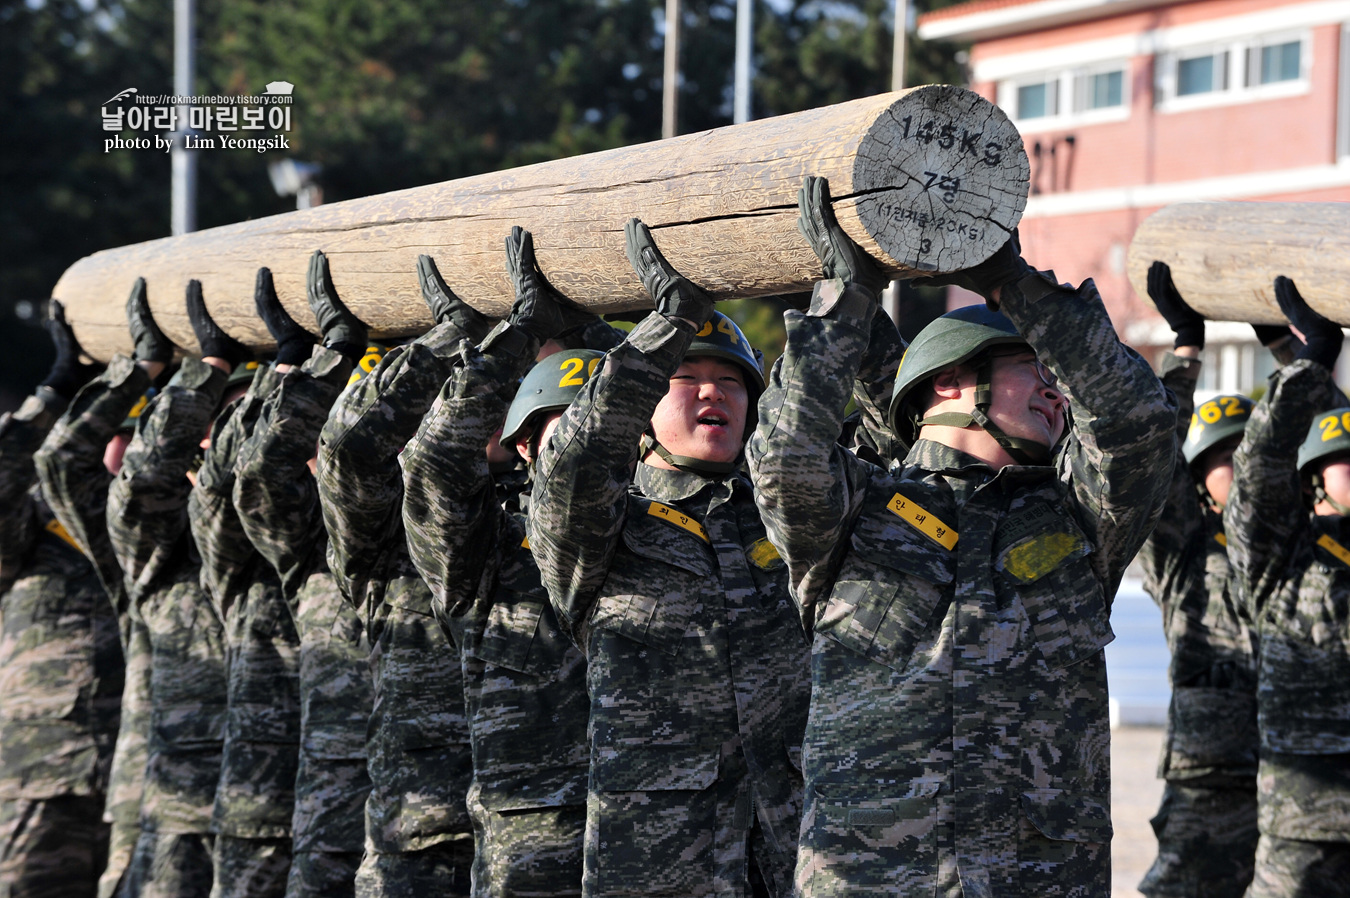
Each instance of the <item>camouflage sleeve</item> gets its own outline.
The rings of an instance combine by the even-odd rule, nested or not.
[[[138,430],[126,452],[121,472],[113,480],[108,494],[107,520],[112,546],[123,571],[127,590],[132,603],[167,583],[165,577],[171,577],[184,547],[182,539],[188,529],[187,508],[191,485],[186,476],[195,461],[212,416],[223,393],[228,375],[194,357],[188,357],[167,387],[141,416]]]
[[[16,412],[0,416],[0,595],[6,592],[15,578],[39,532],[37,503],[30,491],[38,480],[33,456],[67,404],[65,399],[45,387],[39,387],[35,394],[27,398]]]
[[[117,355],[101,375],[83,387],[34,457],[46,498],[57,519],[94,562],[98,575],[120,618],[128,610],[122,570],[109,535],[106,514],[111,475],[102,463],[106,446],[152,383],[148,374],[129,357]]]
[[[1194,406],[1194,392],[1201,370],[1199,359],[1184,359],[1169,353],[1165,358],[1161,378],[1164,385],[1175,397],[1177,404],[1177,425],[1174,431],[1174,464],[1164,512],[1141,548],[1138,557],[1143,573],[1144,589],[1162,609],[1165,628],[1170,632],[1170,622],[1175,603],[1190,587],[1189,581],[1195,573],[1186,563],[1187,549],[1206,526],[1197,494],[1195,481],[1182,453]]]
[[[306,578],[324,560],[313,556],[324,551],[327,543],[315,480],[307,464],[315,455],[319,436],[329,412],[351,375],[352,363],[339,353],[319,346],[304,365],[285,374],[265,405],[252,435],[236,464],[233,502],[250,542],[277,571],[288,599],[293,599]]]
[[[1059,458],[1061,474],[1077,504],[1076,517],[1096,548],[1090,558],[1109,596],[1113,596],[1127,566],[1156,522],[1171,483],[1177,423],[1175,401],[1148,364],[1120,341],[1093,282],[1087,279],[1079,289],[1058,285],[1044,275],[1030,275],[1002,290],[1001,308],[1047,366],[1059,376],[1069,400],[1072,426]]]
[[[759,405],[759,423],[746,449],[757,502],[770,538],[788,565],[790,588],[808,632],[814,629],[817,604],[827,597],[847,541],[847,534],[873,467],[836,444],[854,377],[868,348],[870,329],[876,303],[865,291],[848,288],[841,280],[818,282],[814,306],[824,299],[825,314],[811,314],[790,310],[784,313],[787,338],[784,354],[775,365]]]
[[[862,358],[853,388],[853,400],[861,416],[860,440],[877,452],[884,459],[904,458],[906,448],[896,439],[888,421],[889,406],[897,372],[906,346],[894,322],[878,303],[872,318],[867,349]]]
[[[585,385],[563,415],[547,445],[541,447],[530,501],[529,536],[531,549],[562,625],[576,638],[596,593],[606,575],[624,523],[626,500],[640,450],[641,437],[694,335],[690,327],[653,311],[631,331],[626,340],[605,356],[600,372]]]
[[[402,475],[396,458],[408,440],[414,436],[447,376],[459,342],[468,337],[452,322],[444,322],[410,344],[392,349],[374,370],[346,390],[337,401],[320,434],[316,477],[328,540],[329,568],[344,595],[358,608],[365,608],[368,583],[385,579],[385,563],[396,539],[402,539]]]
[[[1271,380],[1268,392],[1255,406],[1234,459],[1234,478],[1224,516],[1224,526],[1228,539],[1228,554],[1239,588],[1239,599],[1251,620],[1256,620],[1269,597],[1281,586],[1287,549],[1308,525],[1308,513],[1297,468],[1297,451],[1306,437],[1314,417],[1322,411],[1335,407],[1342,398],[1329,370],[1315,362],[1303,359],[1278,370]]]
[[[211,443],[205,454],[189,498],[188,515],[194,540],[202,560],[201,581],[204,590],[222,620],[226,619],[234,599],[244,594],[256,579],[259,555],[247,536],[233,503],[234,469],[241,451],[250,438],[265,402],[281,378],[271,364],[259,364],[246,394],[221,412],[211,425]]]
[[[481,351],[464,344],[461,364],[455,366],[415,438],[409,443],[400,457],[404,479],[403,519],[411,559],[430,588],[440,615],[463,615],[476,598],[485,597],[498,560],[503,512],[497,499],[485,452],[489,441],[500,428],[519,381],[532,364],[536,343],[519,330],[514,353],[493,332]]]

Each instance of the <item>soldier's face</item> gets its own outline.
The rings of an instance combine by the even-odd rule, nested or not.
[[[132,438],[132,433],[127,431],[117,433],[106,445],[103,461],[106,470],[114,476],[118,474],[122,465],[124,454]]]
[[[515,447],[518,454],[527,464],[531,463],[536,459],[538,452],[548,441],[557,427],[562,415],[562,411],[554,411],[542,420],[541,424],[526,431],[516,442]],[[489,452],[489,462],[495,461]],[[500,437],[500,429],[496,436]]]
[[[668,391],[657,406],[652,417],[652,426],[657,439],[671,454],[717,463],[733,463],[741,452],[748,406],[748,393],[741,367],[716,357],[695,357],[684,360],[670,379]],[[660,467],[669,467],[653,454],[648,454],[647,463]]]
[[[1350,459],[1341,458],[1328,463],[1322,470],[1323,488],[1330,498],[1343,506],[1350,506]],[[1340,514],[1335,509],[1329,506],[1324,511],[1322,507],[1328,503],[1320,503],[1317,512],[1321,514]]]
[[[1040,366],[1034,353],[1030,349],[993,357],[989,416],[1007,435],[1031,440],[1052,449],[1064,434],[1066,423],[1067,401],[1056,384],[1046,383],[1047,378],[1053,380],[1053,375]]]
[[[1221,509],[1226,506],[1233,479],[1233,455],[1239,441],[1235,439],[1216,446],[1201,457],[1197,463],[1197,472],[1214,505]]]

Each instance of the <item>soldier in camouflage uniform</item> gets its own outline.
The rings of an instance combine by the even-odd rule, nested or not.
[[[1327,409],[1346,403],[1331,376],[1343,342],[1342,329],[1310,309],[1287,278],[1276,278],[1275,293],[1281,308],[1306,341],[1293,362],[1274,374],[1269,390],[1255,407],[1233,461],[1234,478],[1223,520],[1240,600],[1260,639],[1257,700],[1261,744],[1258,780],[1258,822],[1260,834],[1249,897],[1350,895],[1350,547],[1350,414],[1350,408]]]
[[[117,729],[123,667],[116,618],[90,562],[42,498],[32,456],[80,386],[96,373],[97,366],[79,364],[80,350],[55,299],[48,327],[58,351],[50,374],[15,414],[0,416],[0,896],[94,896],[106,862],[109,829],[102,816]]]
[[[658,306],[605,360],[540,448],[530,511],[529,542],[560,623],[587,655],[591,760],[585,843],[584,895],[750,895],[755,888],[776,895],[790,895],[802,798],[799,749],[807,700],[808,646],[787,594],[784,565],[767,538],[740,463],[748,414],[764,381],[752,349],[732,321],[714,310],[710,297],[672,269],[654,245],[648,229],[635,219],[627,225],[628,256]]]
[[[1171,653],[1172,697],[1158,775],[1167,780],[1162,805],[1152,824],[1159,843],[1159,855],[1139,887],[1150,898],[1241,897],[1250,882],[1257,839],[1256,777],[1257,759],[1255,642],[1231,592],[1227,548],[1221,518],[1232,476],[1232,457],[1254,403],[1245,396],[1222,395],[1209,399],[1193,412],[1204,339],[1204,319],[1188,307],[1173,284],[1166,263],[1155,262],[1149,272],[1148,293],[1177,336],[1175,350],[1164,360],[1162,380],[1178,401],[1175,466],[1166,509],[1140,553],[1145,588],[1159,605]],[[1257,337],[1286,365],[1297,347],[1287,327],[1256,326]]]
[[[353,359],[334,348],[314,345],[314,338],[291,319],[275,296],[270,271],[261,270],[255,304],[278,345],[276,371],[281,376],[236,464],[233,502],[248,538],[281,577],[283,594],[295,620],[300,642],[301,741],[293,820],[293,853],[286,893],[288,898],[352,896],[364,839],[364,806],[370,791],[365,742],[373,698],[368,645],[357,611],[343,599],[326,563],[327,540],[312,467],[321,427],[354,369]],[[318,319],[325,318],[322,285],[311,283],[309,294]]]
[[[529,373],[514,404],[511,397],[541,348],[566,330],[588,326],[617,343],[615,331],[553,292],[536,267],[530,235],[516,227],[507,241],[508,265],[518,297],[508,319],[491,332],[480,348],[462,342],[457,357],[442,359],[450,375],[425,422],[400,457],[404,473],[404,521],[411,555],[434,594],[437,610],[460,648],[473,751],[473,781],[467,800],[475,831],[474,896],[580,896],[588,757],[586,734],[589,707],[583,657],[561,632],[525,539],[528,486],[514,461],[513,445],[531,444],[550,408],[555,418],[588,377],[601,353],[590,350],[565,350],[549,356]],[[424,296],[440,322],[477,314],[446,287],[429,256],[418,260]]]
[[[358,896],[468,895],[473,852],[472,833],[465,800],[472,768],[459,657],[432,613],[431,594],[409,558],[402,521],[402,477],[396,456],[413,436],[444,381],[444,368],[433,359],[452,352],[465,337],[477,342],[484,334],[467,334],[449,322],[436,327],[415,342],[392,349],[374,371],[350,387],[337,401],[321,433],[316,474],[329,544],[328,565],[343,594],[364,619],[371,645],[375,695],[367,745],[372,790],[366,805],[366,853],[355,881]],[[337,299],[329,277],[322,278],[329,296]]]
[[[153,713],[145,787],[141,811],[143,831],[120,894],[127,896],[208,896],[213,883],[212,814],[227,720],[226,650],[224,628],[200,583],[201,559],[191,535],[187,509],[194,471],[213,416],[221,404],[232,365],[225,358],[209,355],[185,358],[179,371],[145,411],[108,495],[107,527],[133,608],[149,629],[152,652]]]
[[[127,317],[135,349],[134,359],[118,354],[103,373],[83,388],[49,435],[35,458],[46,494],[58,519],[93,563],[117,618],[125,661],[125,682],[121,704],[121,720],[111,774],[104,819],[111,823],[109,861],[99,884],[99,898],[110,898],[119,888],[141,834],[141,803],[148,759],[152,712],[151,707],[152,650],[148,628],[130,600],[118,559],[109,536],[105,515],[110,483],[120,470],[124,452],[153,392],[152,382],[173,358],[174,345],[159,331],[150,315],[143,278],[137,280],[127,301]]]
[[[801,894],[1106,895],[1110,888],[1109,737],[1104,646],[1110,638],[1109,599],[1161,509],[1171,465],[1175,406],[1147,364],[1120,343],[1090,280],[1076,291],[1030,269],[1012,241],[985,263],[937,283],[962,283],[1004,310],[971,307],[946,314],[919,333],[901,365],[889,416],[898,437],[914,441],[909,455],[884,471],[833,445],[884,274],[836,225],[824,181],[810,177],[802,191],[800,226],[825,266],[807,313],[786,313],[787,345],[760,404],[760,423],[747,452],[764,521],[788,565],[794,598],[815,634],[810,715],[803,749],[807,791],[796,880]],[[1068,382],[1069,407],[1054,375]]]
[[[249,541],[233,503],[234,465],[280,375],[270,365],[249,362],[247,349],[216,326],[204,304],[199,287],[189,287],[188,314],[204,354],[223,359],[233,368],[226,387],[247,386],[245,395],[225,407],[213,422],[211,438],[189,499],[188,513],[193,538],[202,559],[201,582],[226,630],[229,691],[227,725],[213,815],[215,881],[212,898],[283,898],[291,857],[291,824],[299,746],[299,639],[276,572]]]

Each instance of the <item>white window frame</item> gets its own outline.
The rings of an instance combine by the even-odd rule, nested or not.
[[[1131,69],[1129,59],[1118,59],[1070,68],[1024,73],[998,82],[998,104],[1008,115],[1022,133],[1059,129],[1106,122],[1123,121],[1129,117],[1131,100]],[[1077,94],[1079,80],[1116,71],[1122,72],[1122,103],[1117,106],[1094,109],[1077,109],[1080,99]],[[1057,109],[1054,114],[1030,118],[1020,118],[1017,113],[1017,101],[1018,89],[1029,85],[1055,82],[1057,93]]]
[[[1157,108],[1160,113],[1171,113],[1304,95],[1311,91],[1312,30],[1305,28],[1252,35],[1227,41],[1198,44],[1173,49],[1156,57],[1155,63]],[[1299,42],[1299,76],[1294,79],[1263,84],[1248,84],[1248,52],[1291,42]],[[1181,96],[1177,95],[1179,63],[1182,58],[1228,53],[1226,87],[1208,92]]]

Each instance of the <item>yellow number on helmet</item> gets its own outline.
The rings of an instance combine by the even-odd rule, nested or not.
[[[581,386],[584,382],[580,375],[583,365],[582,358],[571,357],[561,361],[559,369],[565,373],[558,383],[558,387]]]
[[[1197,413],[1204,422],[1209,423],[1216,423],[1222,416],[1222,411],[1219,406],[1215,401],[1212,400],[1200,406]]]

